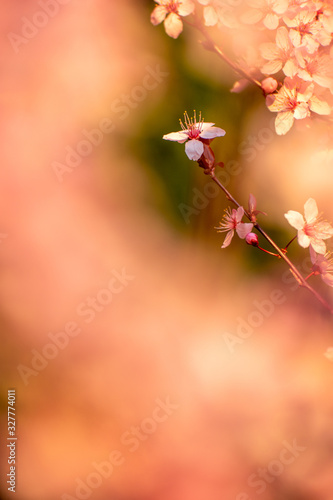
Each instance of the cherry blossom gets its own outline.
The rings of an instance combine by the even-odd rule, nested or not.
[[[202,5],[204,5],[203,13],[205,26],[214,26],[218,24],[223,25],[230,28],[235,28],[239,25],[235,11],[234,7],[238,5],[243,0],[236,0],[224,2],[221,0],[196,0]]]
[[[322,280],[328,285],[333,287],[333,258],[330,252],[326,252],[325,255],[319,254],[316,253],[310,245],[310,257],[313,265],[312,270],[313,273],[321,276]]]
[[[288,0],[248,0],[248,4],[251,8],[244,13],[241,18],[244,23],[251,24],[255,24],[262,20],[265,27],[271,30],[273,30],[277,28],[279,24],[279,20],[281,16],[285,13],[288,7]]]
[[[331,107],[325,102],[320,100],[314,94],[314,84],[309,82],[305,82],[299,78],[290,78],[286,77],[284,84],[276,94],[271,94],[266,97],[266,102],[268,109],[272,112],[278,112],[275,122],[275,127],[278,135],[284,135],[289,131],[293,124],[295,119],[303,119],[310,116],[310,111],[323,115],[329,115],[331,112]]]
[[[322,87],[331,89],[333,92],[333,62],[331,57],[327,53],[303,54],[302,51],[297,51],[296,56],[298,63],[297,75],[305,81],[313,81]]]
[[[183,29],[183,24],[180,16],[184,17],[192,13],[195,7],[194,3],[190,0],[154,0],[158,5],[154,9],[151,15],[150,19],[153,25],[157,25],[164,21],[164,25],[166,33],[171,37],[177,39]]]
[[[189,159],[196,161],[201,157],[204,151],[204,147],[203,140],[211,140],[217,137],[224,136],[226,132],[222,129],[214,126],[216,124],[210,122],[204,123],[200,113],[198,122],[194,111],[194,118],[190,119],[186,111],[184,116],[185,126],[180,119],[182,130],[178,132],[174,132],[164,135],[163,139],[182,143],[186,142],[185,147],[185,151]]]
[[[274,74],[282,69],[286,76],[293,77],[296,73],[297,66],[294,60],[294,48],[291,42],[287,28],[283,26],[277,29],[275,43],[270,42],[261,44],[260,47],[260,52],[263,58],[268,61],[262,66],[261,71],[264,74]]]
[[[240,206],[237,210],[228,208],[225,212],[223,219],[220,223],[220,226],[216,228],[219,232],[227,232],[225,239],[221,248],[226,248],[230,244],[233,237],[235,231],[240,238],[244,239],[251,231],[253,227],[253,223],[244,223],[240,221],[244,215],[244,208]]]
[[[288,221],[294,228],[298,230],[298,244],[304,248],[311,246],[316,253],[324,255],[326,251],[326,246],[323,240],[325,240],[333,236],[333,227],[327,222],[322,220],[318,215],[318,209],[315,199],[309,198],[304,206],[304,219],[301,213],[291,210],[290,210],[284,215]]]
[[[287,16],[284,17],[284,21],[286,25],[290,28],[289,32],[289,36],[294,47],[299,47],[304,46],[309,53],[314,53],[318,49],[319,45],[319,41],[316,40],[315,35],[319,33],[321,23],[318,23],[316,13],[316,12],[305,10],[298,12],[295,17],[291,19]]]

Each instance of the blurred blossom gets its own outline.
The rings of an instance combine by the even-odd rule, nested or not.
[[[284,215],[291,225],[298,230],[298,242],[302,247],[307,248],[310,244],[314,251],[320,254],[325,254],[326,250],[326,246],[323,240],[333,237],[333,228],[327,221],[322,221],[318,214],[318,209],[315,200],[310,198],[307,201],[304,206],[304,211],[305,215],[304,217],[298,212],[290,210]]]

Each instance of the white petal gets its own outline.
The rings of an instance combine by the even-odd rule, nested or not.
[[[212,139],[212,138],[224,136],[226,133],[224,130],[218,127],[214,127],[212,126],[204,130],[203,129],[199,136],[205,139]]]
[[[170,13],[165,20],[164,23],[165,30],[168,35],[173,38],[176,39],[182,31],[183,29],[183,24],[178,15],[174,13]]]
[[[188,141],[185,145],[185,151],[189,159],[196,161],[200,158],[203,153],[204,149],[204,146],[202,142],[195,139]]]
[[[291,210],[290,210],[285,214],[284,215],[285,217],[288,221],[291,226],[298,230],[304,227],[305,223],[303,216],[298,212]]]
[[[314,199],[311,198],[306,201],[304,208],[305,219],[307,223],[310,223],[314,222],[318,215],[318,210],[316,202]]]
[[[241,223],[237,225],[236,230],[236,231],[238,235],[241,239],[244,239],[248,233],[250,233],[253,227],[253,224],[251,223]]]
[[[163,6],[156,6],[151,14],[150,19],[151,23],[156,26],[157,25],[161,23],[165,19],[167,12],[166,8]]]
[[[180,132],[175,132],[164,135],[163,134],[163,139],[171,141],[177,141],[175,142],[183,143],[188,139],[188,135],[184,132],[182,131],[178,131]]]
[[[311,245],[315,251],[319,254],[324,255],[326,252],[326,247],[325,243],[321,240],[313,238],[311,238]]]
[[[316,96],[312,96],[309,102],[309,103],[311,111],[321,115],[328,115],[331,113],[332,109],[330,105],[327,102],[319,100]]]
[[[195,7],[194,3],[190,0],[182,0],[178,8],[178,12],[180,16],[186,16],[190,14],[194,11]]]
[[[307,248],[308,247],[310,243],[310,239],[309,236],[306,235],[302,229],[301,228],[298,232],[298,241],[299,245],[303,247],[303,248]],[[318,253],[320,253],[319,251]]]
[[[292,112],[290,111],[286,111],[288,112],[279,112],[275,120],[275,125],[276,133],[279,135],[285,135],[291,128],[294,122],[294,117]]]
[[[229,245],[230,245],[232,239],[234,235],[234,231],[232,230],[230,230],[227,234],[224,241],[222,247],[220,248],[225,248]]]

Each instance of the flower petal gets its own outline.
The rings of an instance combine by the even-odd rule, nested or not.
[[[277,135],[285,135],[291,128],[294,122],[294,117],[292,112],[291,111],[288,111],[284,112],[280,112],[277,116],[275,120],[275,127]]]
[[[303,216],[298,212],[291,210],[290,210],[285,214],[284,215],[285,217],[288,221],[291,226],[298,230],[304,227],[305,222]]]
[[[171,37],[175,39],[179,36],[183,29],[183,24],[181,20],[178,15],[174,13],[170,13],[164,21],[164,25],[166,33]]]
[[[180,16],[186,16],[190,14],[194,11],[195,7],[194,3],[190,0],[181,0],[181,1],[178,8],[178,12]]]
[[[178,131],[180,132],[174,132],[164,135],[163,134],[163,139],[171,141],[175,141],[180,143],[184,143],[188,138],[188,137],[187,133],[183,131]]]
[[[278,27],[279,23],[279,19],[277,15],[273,13],[268,13],[270,14],[267,14],[263,21],[263,23],[267,29],[271,30],[275,30]]]
[[[236,209],[238,210],[233,209],[233,213],[235,214],[235,219],[237,223],[240,223],[241,220],[244,215],[244,208],[241,206]]]
[[[167,12],[166,8],[163,6],[156,6],[151,14],[150,19],[151,23],[155,26],[161,23],[165,19]]]
[[[239,223],[236,228],[236,231],[238,235],[241,239],[244,239],[248,233],[249,233],[252,231],[253,225],[252,223]]]
[[[309,247],[310,242],[312,242],[312,241],[308,235],[306,235],[302,228],[298,232],[298,241],[299,245],[305,248]],[[318,253],[320,253],[319,251]]]
[[[196,161],[202,156],[204,150],[204,146],[202,142],[198,140],[194,139],[189,141],[185,144],[185,151],[189,159]]]
[[[304,205],[304,209],[305,219],[307,223],[311,223],[314,222],[318,215],[318,210],[317,205],[315,200],[311,198],[309,198]]]
[[[212,139],[216,137],[220,137],[225,135],[226,133],[224,130],[218,127],[214,127],[212,126],[204,130],[203,129],[199,136],[205,139]]]
[[[314,112],[321,115],[328,115],[331,113],[332,109],[331,107],[327,102],[319,100],[316,96],[312,96],[309,102],[310,109]]]
[[[221,247],[221,248],[225,248],[229,245],[230,245],[232,239],[234,235],[234,230],[230,230],[227,234],[224,241],[222,246]]]
[[[324,255],[326,252],[326,246],[324,242],[322,240],[314,238],[311,238],[311,245],[315,251],[316,252],[319,254]]]
[[[317,255],[315,251],[314,250],[310,244],[309,248],[310,256],[312,264],[316,264],[317,262]]]
[[[332,286],[333,288],[333,275],[328,273],[326,274],[321,275],[322,279],[328,286]]]

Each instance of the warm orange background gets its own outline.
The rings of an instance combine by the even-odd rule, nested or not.
[[[59,6],[59,11],[25,43],[14,46],[7,34],[21,32],[24,19],[32,20],[41,7],[35,0],[1,2],[1,69],[0,234],[6,234],[0,245],[1,396],[2,414],[0,438],[1,470],[1,497],[22,500],[50,500],[75,498],[78,479],[84,482],[95,470],[93,463],[107,462],[115,449],[121,453],[118,466],[86,497],[95,500],[193,500],[250,499],[331,500],[333,495],[333,406],[332,399],[333,365],[323,354],[333,343],[332,320],[306,291],[295,291],[292,280],[281,278],[288,268],[235,238],[228,249],[221,251],[222,237],[213,231],[227,205],[222,194],[185,222],[178,211],[179,202],[191,205],[195,186],[202,192],[208,179],[186,158],[181,145],[163,142],[161,135],[179,129],[178,119],[185,109],[201,108],[207,121],[214,121],[228,131],[226,137],[213,143],[221,161],[239,160],[243,172],[228,185],[245,202],[250,191],[256,194],[259,206],[270,218],[260,220],[284,242],[294,234],[282,215],[289,209],[301,210],[307,198],[314,197],[329,219],[333,220],[331,158],[324,148],[329,138],[323,135],[321,125],[295,130],[283,138],[265,133],[271,139],[254,154],[244,153],[250,137],[270,128],[272,117],[258,97],[253,105],[253,90],[244,95],[228,94],[235,76],[197,45],[197,36],[189,32],[176,41],[167,39],[162,26],[155,28],[148,21],[154,2],[103,0],[72,0]],[[67,147],[75,147],[84,137],[82,131],[94,129],[107,117],[115,127],[60,183],[54,171],[54,162],[64,162]],[[17,388],[17,493],[7,492],[6,403],[7,388]],[[32,357],[50,342],[49,334],[62,332],[74,322],[81,331],[42,368],[23,380],[17,366],[32,367]],[[123,267],[132,278],[87,324],[76,307],[100,292]],[[270,466],[294,440],[304,450],[260,489],[248,483],[249,477]],[[157,68],[169,74],[145,94],[134,88],[148,82],[147,68]],[[239,324],[260,320],[230,352],[225,335],[239,333]],[[142,424],[147,432],[130,446],[123,436]],[[302,265],[308,254],[295,245],[289,254]],[[138,98],[120,112],[119,105],[132,91]],[[170,414],[155,409],[169,398],[174,407]],[[333,295],[318,278],[312,282],[332,301]],[[259,304],[266,304],[267,317],[255,315]],[[276,289],[281,303],[272,302]]]

